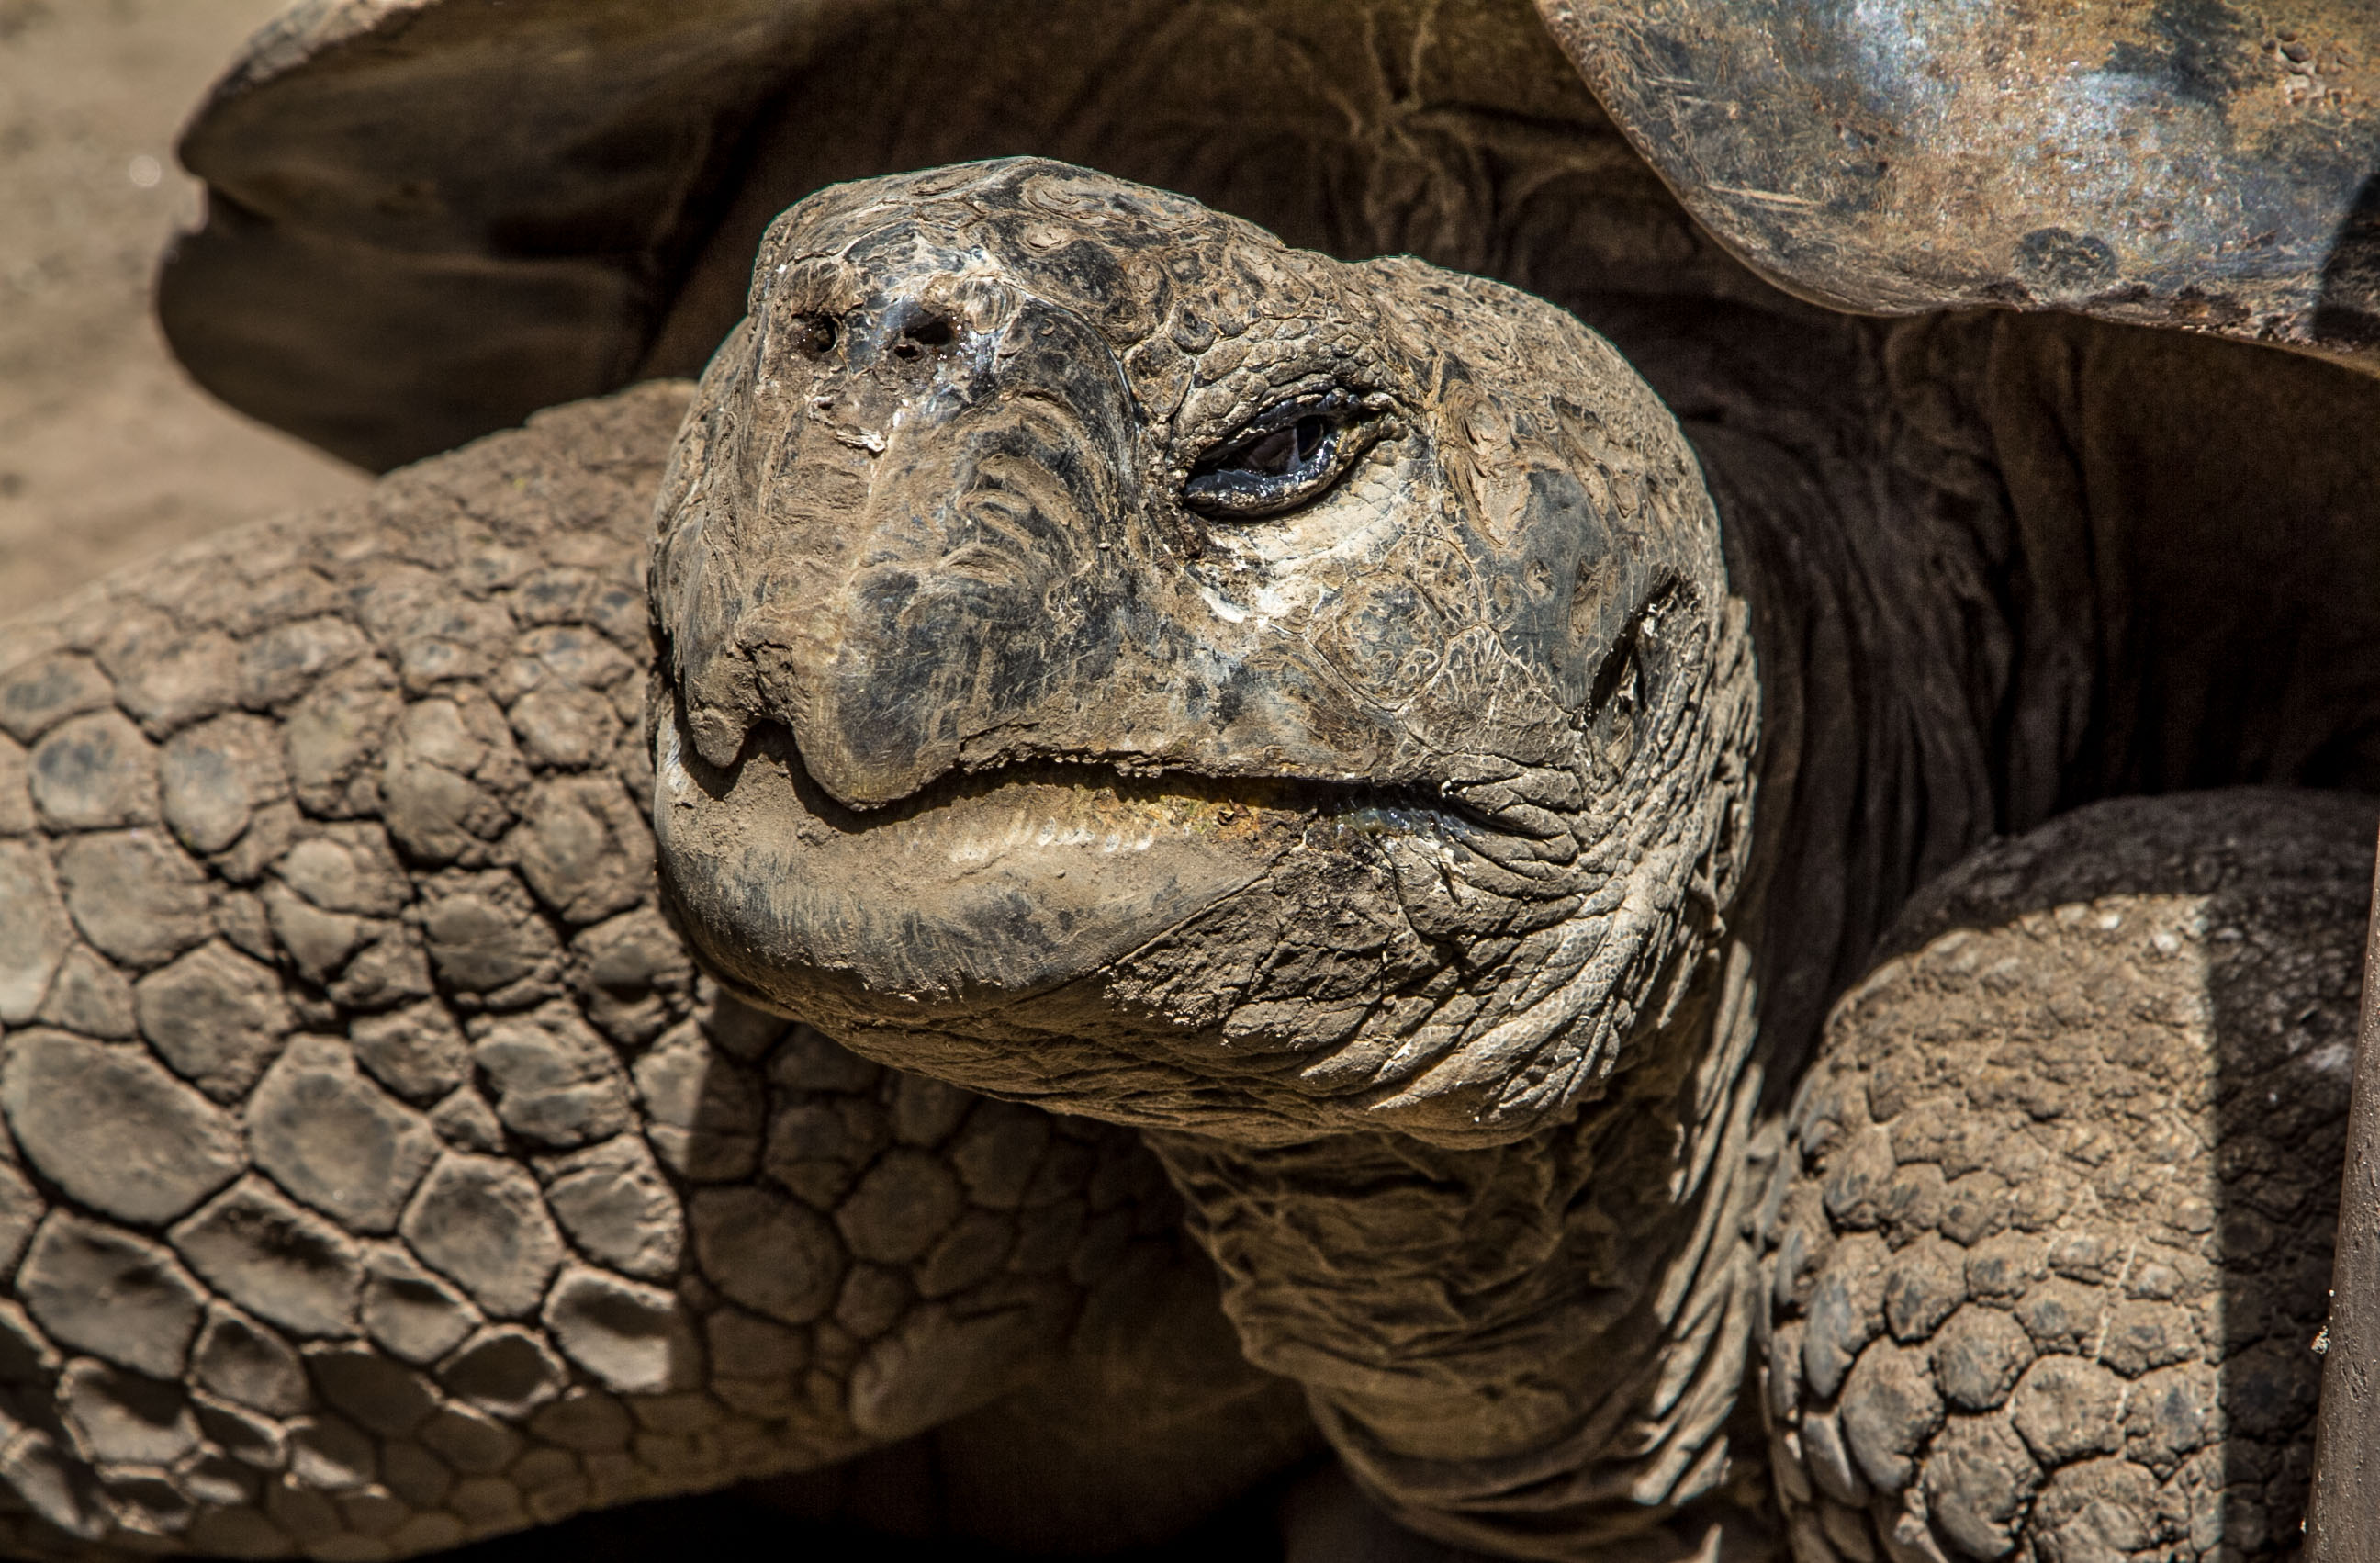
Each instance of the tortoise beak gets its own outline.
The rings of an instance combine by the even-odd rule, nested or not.
[[[754,467],[746,545],[765,551],[761,592],[743,606],[731,639],[750,668],[750,715],[786,727],[811,779],[840,804],[862,810],[908,798],[954,768],[996,763],[1017,734],[1050,734],[1073,725],[1080,691],[1105,681],[1141,616],[1134,580],[1132,397],[1104,339],[1071,311],[1027,295],[941,277],[877,296],[835,322],[764,311],[756,334],[763,377],[801,401],[783,409],[784,444]]]

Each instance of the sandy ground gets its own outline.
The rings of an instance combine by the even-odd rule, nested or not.
[[[153,324],[149,296],[157,260],[176,228],[195,223],[199,189],[173,162],[172,144],[182,120],[246,36],[284,0],[0,0],[0,617],[18,612],[104,571],[221,526],[280,509],[345,498],[364,485],[362,473],[227,409],[188,383]]]

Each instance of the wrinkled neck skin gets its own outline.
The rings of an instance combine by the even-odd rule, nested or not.
[[[1285,1147],[1240,1146],[1208,1136],[1153,1130],[1147,1137],[1188,1201],[1190,1226],[1221,1274],[1224,1304],[1251,1362],[1302,1383],[1318,1420],[1354,1478],[1405,1526],[1457,1545],[1517,1557],[1669,1558],[1707,1554],[1719,1519],[1710,1505],[1731,1471],[1726,1437],[1752,1335],[1755,1269],[1742,1219],[1760,1185],[1755,1142],[1762,1072],[1755,1061],[1749,951],[1740,943],[1705,969],[1660,1025],[1641,1038],[1608,1097],[1568,1120],[1497,1148],[1449,1150],[1398,1134],[1347,1134]]]
[[[1878,360],[1891,327],[1843,322],[1833,371],[1852,385],[1822,422],[1779,407],[1711,409],[1716,416],[1684,421],[1723,519],[1730,573],[1749,604],[1761,690],[1755,844],[1735,924],[1755,947],[1763,1049],[1773,1080],[1791,1084],[1833,998],[1859,977],[1890,920],[1916,889],[2006,825],[1994,750],[2011,748],[2003,715],[2017,661],[2004,588],[2010,565],[1984,552],[1992,529],[1976,524],[1980,505],[1941,482],[1931,461],[1894,459],[1925,444],[1900,422]]]

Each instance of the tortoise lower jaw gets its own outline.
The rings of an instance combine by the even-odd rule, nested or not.
[[[1261,877],[1316,816],[1309,791],[1293,784],[1136,780],[1094,765],[1042,764],[944,778],[924,793],[865,814],[844,811],[810,781],[783,728],[757,728],[732,771],[707,766],[673,720],[657,733],[654,821],[662,885],[683,929],[719,976],[762,1002],[822,1021],[837,1012],[897,1024],[995,1009],[1093,974]]]

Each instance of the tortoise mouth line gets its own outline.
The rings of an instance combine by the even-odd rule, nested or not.
[[[942,813],[965,812],[1038,790],[1068,800],[1083,813],[1133,817],[1150,826],[1163,823],[1207,827],[1323,825],[1366,834],[1466,835],[1493,827],[1429,782],[1389,783],[1249,774],[1221,775],[1148,763],[1138,759],[1035,757],[944,772],[913,792],[880,805],[856,810],[830,796],[808,772],[792,731],[780,722],[755,722],[735,768],[723,775],[722,794],[755,761],[781,770],[802,811],[838,836],[863,836]]]

